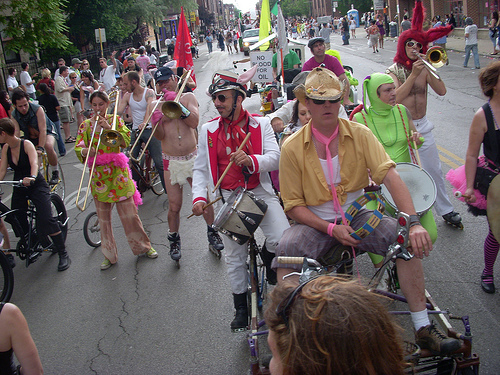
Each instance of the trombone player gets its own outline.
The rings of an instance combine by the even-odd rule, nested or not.
[[[165,92],[164,99],[171,102],[179,96],[178,104],[172,106],[182,109],[178,115],[175,111],[157,109],[153,115],[152,120],[153,127],[157,125],[153,135],[161,142],[166,191],[169,199],[169,205],[167,217],[169,226],[168,237],[170,244],[170,256],[175,262],[181,258],[181,244],[179,232],[180,222],[180,212],[182,205],[182,188],[185,183],[192,185],[193,167],[195,158],[197,154],[197,129],[199,121],[198,103],[194,94],[190,92],[178,95],[177,91],[182,90],[185,85],[179,85],[179,79],[169,67],[161,67],[155,73],[154,78],[158,89]],[[221,238],[211,226],[214,220],[214,211],[211,205],[203,216],[207,224],[207,233],[210,251],[220,252],[224,248]],[[160,107],[165,108],[165,104]]]
[[[409,110],[417,131],[425,138],[425,142],[419,150],[422,166],[425,170],[429,172],[436,184],[437,192],[437,198],[434,206],[435,210],[448,223],[456,227],[463,228],[461,216],[454,209],[447,195],[437,147],[432,132],[434,125],[426,118],[427,104],[427,97],[428,85],[438,96],[444,96],[446,92],[446,86],[437,73],[430,71],[423,60],[428,49],[429,43],[451,32],[452,26],[438,27],[423,31],[422,24],[424,17],[424,10],[421,0],[416,0],[414,9],[411,28],[403,32],[398,39],[397,51],[393,64],[386,71],[394,80],[396,87],[396,102],[403,105]],[[444,49],[441,58],[446,59]]]
[[[80,161],[89,165],[90,171],[90,185],[99,221],[101,236],[101,249],[105,258],[100,266],[100,270],[106,270],[118,261],[117,246],[113,234],[111,218],[113,207],[116,203],[117,210],[129,244],[134,255],[144,254],[149,258],[157,258],[158,254],[152,247],[138,214],[137,206],[142,203],[140,196],[135,187],[128,164],[128,158],[119,150],[130,143],[130,131],[125,125],[122,119],[116,114],[117,110],[115,105],[114,114],[106,114],[110,103],[108,95],[101,91],[95,91],[89,99],[94,113],[93,117],[84,121],[79,127],[76,140],[75,151]],[[85,210],[86,196],[84,204],[81,210]],[[81,181],[77,199],[81,189]],[[84,167],[82,181],[85,173]]]

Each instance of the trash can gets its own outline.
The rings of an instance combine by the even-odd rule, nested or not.
[[[390,37],[394,37],[398,36],[398,24],[395,22],[393,21],[389,23],[390,31]]]
[[[202,43],[203,43],[204,37],[204,35],[203,34],[199,34],[198,39],[199,37],[199,42]]]

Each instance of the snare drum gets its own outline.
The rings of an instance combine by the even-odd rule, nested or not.
[[[404,163],[397,163],[396,170],[399,174],[401,178],[408,188],[416,211],[419,216],[423,216],[434,204],[437,196],[437,189],[434,181],[428,172],[417,165],[410,163],[402,162]],[[385,186],[386,185],[381,185],[381,194],[389,205],[397,212],[398,210],[391,195]]]
[[[239,244],[243,244],[247,242],[256,230],[262,221],[267,209],[267,204],[261,199],[257,197],[251,192],[239,186],[230,196],[217,215],[213,224],[214,228]]]

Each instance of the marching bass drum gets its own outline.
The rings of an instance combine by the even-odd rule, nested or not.
[[[422,216],[434,205],[437,195],[437,189],[434,180],[426,170],[422,169],[417,165],[410,163],[405,162],[396,164],[396,170],[407,187],[410,193],[416,211],[420,218]],[[398,212],[396,205],[391,195],[383,183],[381,186],[381,193],[388,205]]]

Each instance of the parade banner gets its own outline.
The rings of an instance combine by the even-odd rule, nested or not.
[[[262,0],[260,19],[259,41],[269,36],[271,30],[270,17],[270,13],[269,0]],[[266,51],[269,47],[269,43],[265,43],[259,47],[261,51]]]

